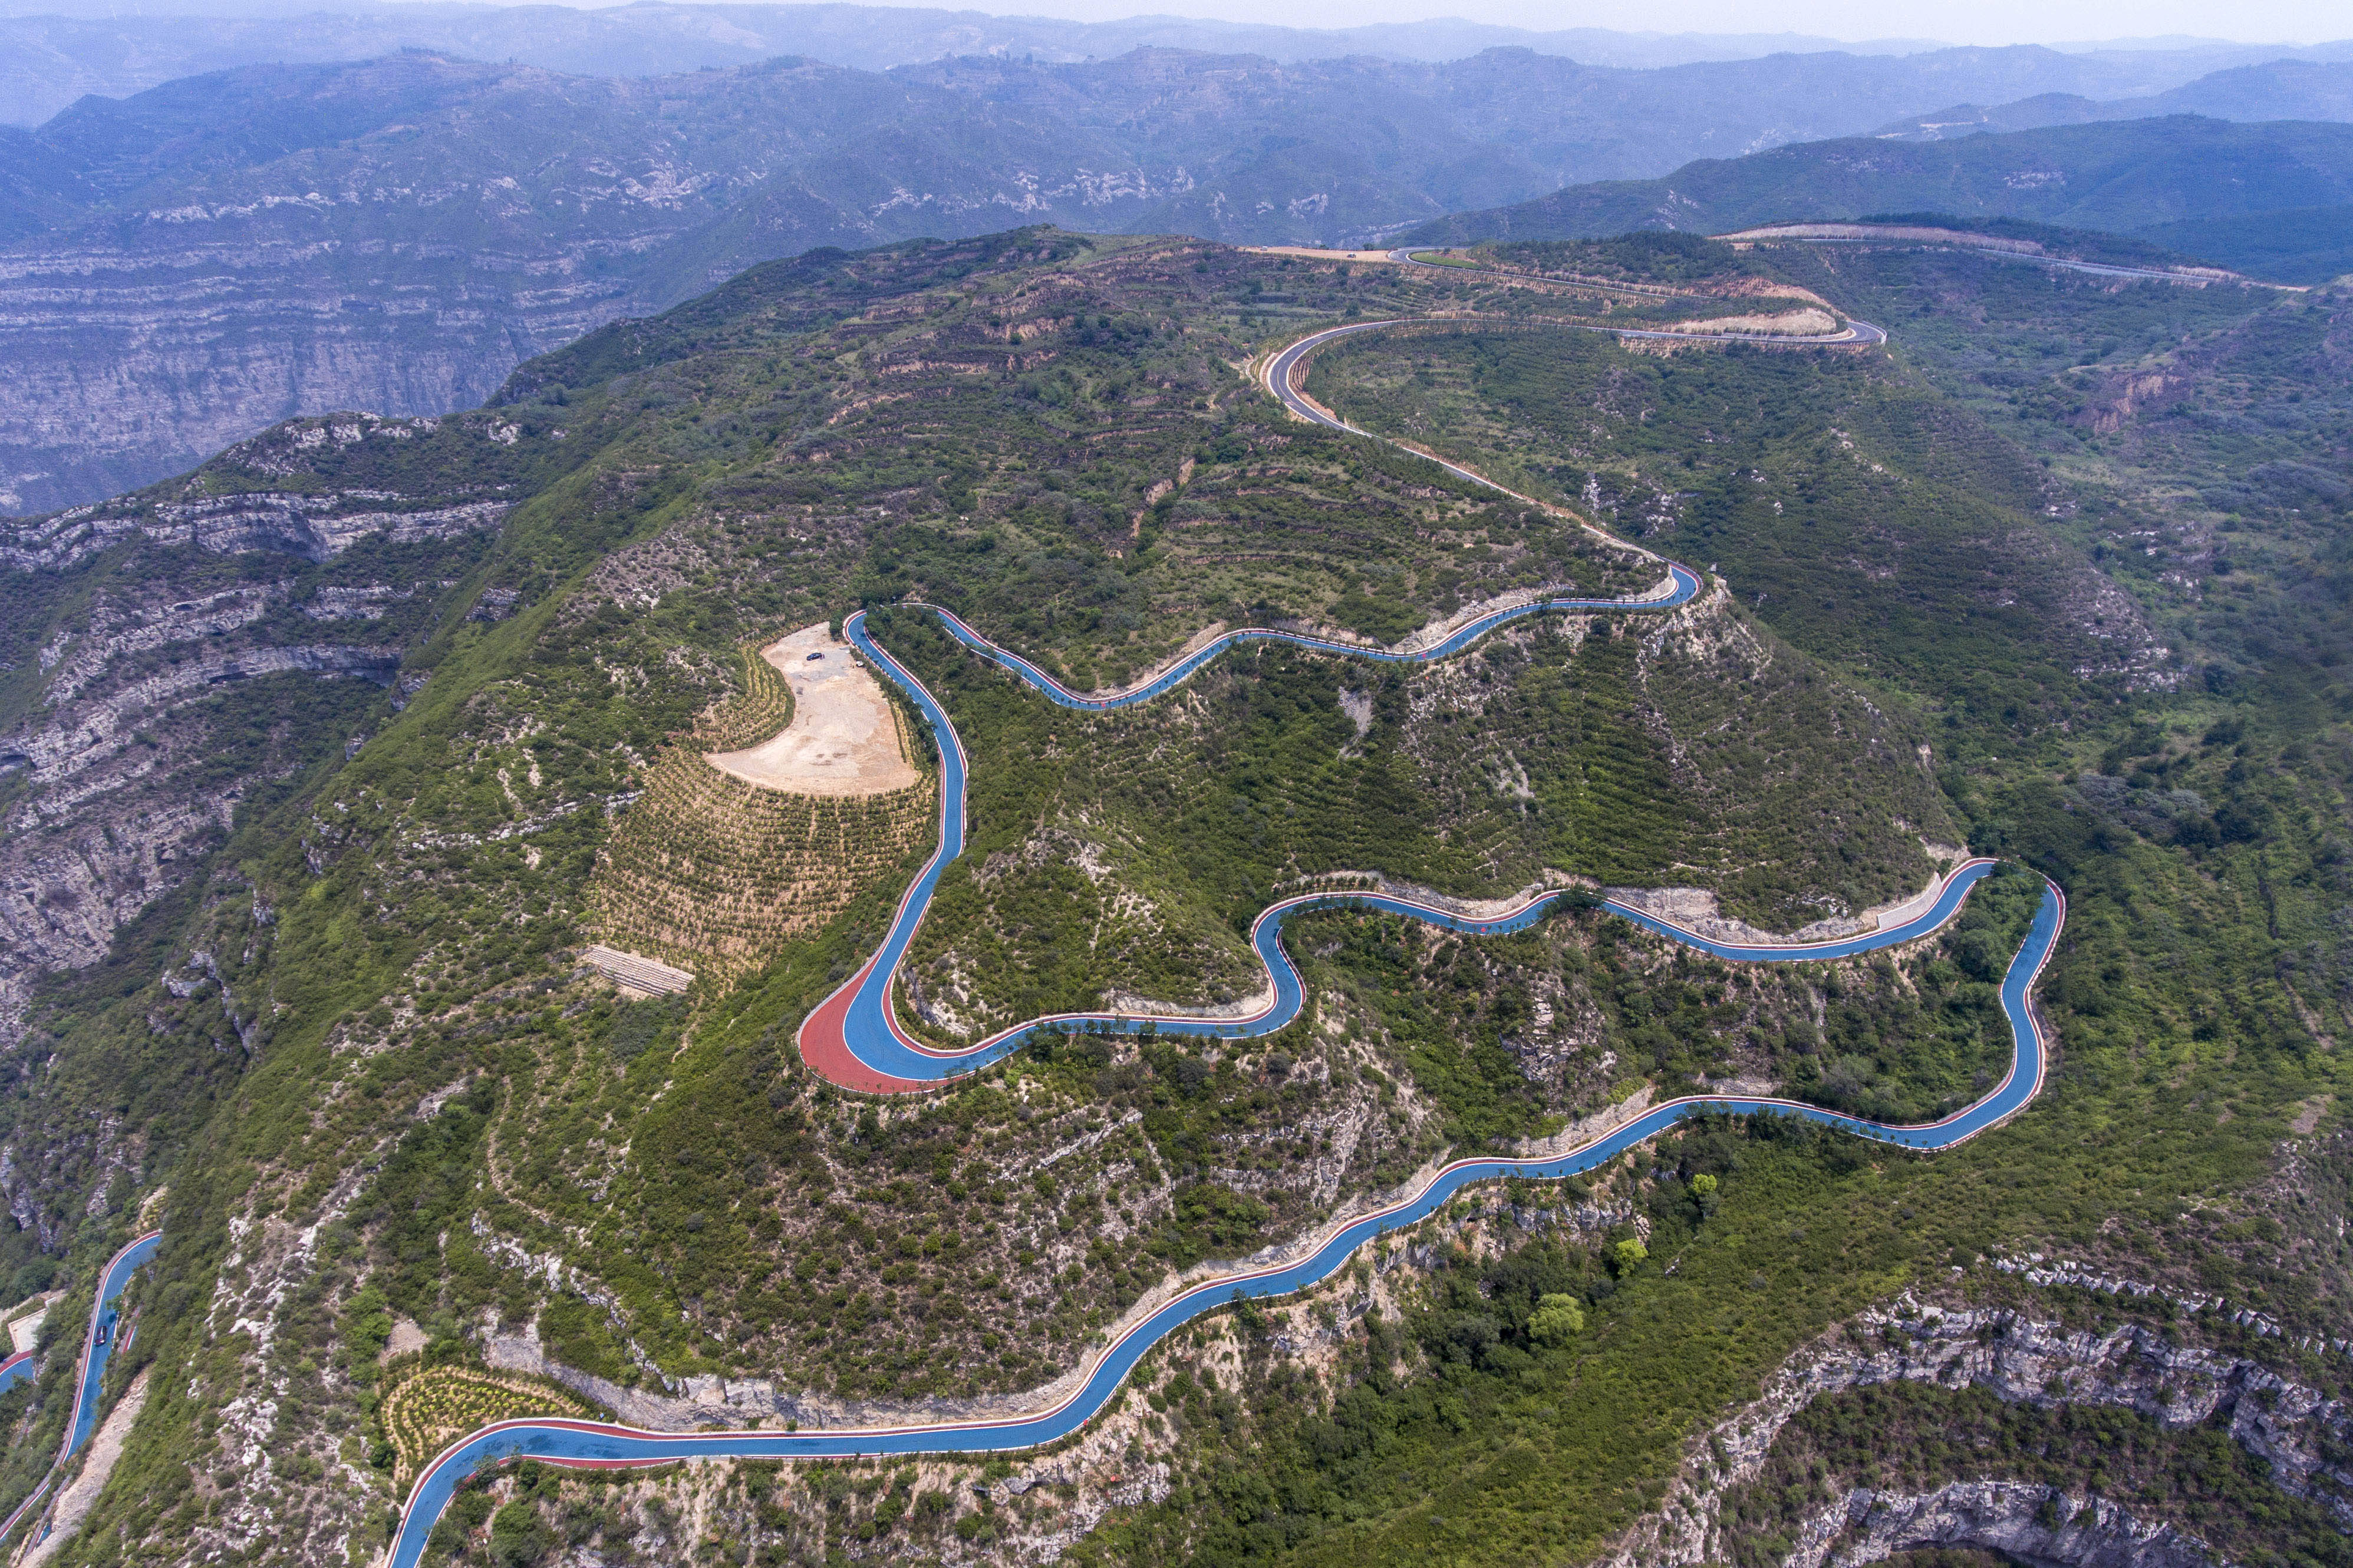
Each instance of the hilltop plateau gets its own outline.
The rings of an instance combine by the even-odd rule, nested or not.
[[[1882,1121],[1931,1122],[1981,1100],[2014,1060],[2000,986],[2054,879],[2068,918],[2034,1004],[2055,1053],[2039,1099],[1975,1141],[1922,1154],[1781,1115],[1696,1120],[1577,1177],[1477,1185],[1295,1297],[1238,1303],[1163,1338],[1083,1432],[1016,1456],[480,1472],[432,1528],[426,1561],[558,1562],[1602,1560],[1780,1561],[1798,1532],[2092,1561],[2094,1547],[2168,1529],[2205,1551],[2342,1556],[2346,1264],[2338,1050],[2347,1014],[2346,365],[2344,296],[2095,277],[1941,249],[1719,245],[1683,236],[1491,247],[1452,268],[1037,228],[779,260],[522,363],[482,408],[432,420],[335,415],[280,424],[148,488],[12,524],[1,538],[9,1096],[0,1100],[1,1265],[67,1329],[88,1320],[97,1264],[149,1222],[164,1242],[131,1289],[107,1389],[154,1369],[98,1502],[55,1561],[371,1561],[441,1445],[502,1415],[609,1414],[665,1430],[999,1417],[1051,1404],[1123,1326],[1240,1259],[1282,1258],[1467,1153],[1559,1151],[1679,1094],[1731,1090]],[[1541,887],[1577,889],[1524,929],[1485,935],[1342,906],[1292,920],[1302,1011],[1258,1038],[1055,1032],[932,1092],[868,1099],[809,1070],[797,1032],[874,949],[932,845],[950,759],[886,679],[900,763],[876,794],[800,795],[712,764],[785,732],[801,710],[767,648],[809,656],[866,636],[937,698],[969,767],[965,837],[897,977],[898,1013],[919,1043],[953,1050],[1034,1015],[1112,1007],[1231,1017],[1253,1003],[1259,912],[1300,889],[1385,890],[1475,913]],[[1737,935],[1865,932],[1968,854],[2007,856],[1947,925],[1876,952],[1772,966],[1712,957],[1600,908],[1600,894]],[[1105,712],[1059,706],[948,634],[939,609],[1082,695],[1129,687],[1223,626],[1323,638],[1235,647],[1152,702]],[[1,1398],[0,1504],[28,1496],[72,1400],[61,1356]],[[1634,597],[1660,584],[1669,555],[1694,569],[1688,601],[1532,613],[1427,664],[1366,657],[1534,596]],[[1321,350],[1303,390],[1372,436],[1293,419],[1261,379],[1270,354],[1311,328],[1394,321]],[[1892,331],[1740,342],[1617,335],[1802,310]],[[659,960],[664,994],[614,981],[597,944]]]

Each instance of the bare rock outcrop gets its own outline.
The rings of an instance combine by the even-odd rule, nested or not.
[[[0,564],[27,571],[69,567],[119,542],[136,537],[165,545],[192,545],[216,554],[262,551],[323,562],[342,554],[363,538],[380,536],[394,543],[411,543],[495,528],[513,503],[501,500],[477,500],[439,506],[398,506],[403,497],[378,490],[351,489],[317,494],[264,492],[222,495],[131,508],[77,507],[20,526],[0,541]],[[386,426],[369,416],[371,426]]]
[[[70,696],[0,734],[0,773],[23,773],[30,786],[6,812],[0,845],[0,1045],[10,1041],[29,981],[37,972],[85,966],[103,956],[115,931],[182,879],[225,832],[255,778],[209,776],[201,764],[213,727],[209,715],[187,711],[221,689],[269,675],[293,673],[387,684],[399,668],[401,649],[323,643],[223,649],[198,644],[201,653],[126,678],[119,663],[139,664],[149,622],[127,616],[107,630],[103,607],[92,616],[102,626],[57,685]],[[208,637],[198,616],[189,635]]]
[[[345,414],[284,426],[253,437],[189,478],[100,504],[0,526],[0,578],[36,627],[30,700],[0,727],[0,776],[12,785],[0,822],[0,1050],[18,1038],[34,975],[97,963],[124,922],[183,880],[230,828],[241,803],[335,748],[353,749],[378,689],[396,686],[407,648],[436,624],[453,565],[477,552],[513,504],[503,479],[523,428],[505,415],[403,421]],[[290,675],[332,683],[333,693],[277,700],[269,682]],[[421,486],[408,470],[429,474],[446,454],[469,466],[469,478]],[[398,552],[434,540],[436,550]]]
[[[1853,1568],[1922,1548],[1962,1548],[1998,1552],[2013,1561],[2073,1568],[2212,1568],[2220,1561],[2200,1541],[2168,1523],[2150,1521],[2105,1500],[2072,1498],[2057,1489],[2019,1482],[1982,1480],[1954,1483],[1922,1495],[1853,1489],[1807,1521],[1783,1568]]]
[[[2353,1443],[2353,1409],[2309,1386],[2284,1378],[2252,1360],[2188,1343],[2139,1323],[2095,1334],[2003,1309],[1939,1309],[1919,1305],[1908,1295],[1836,1329],[1785,1363],[1757,1401],[1717,1425],[1693,1448],[1663,1506],[1635,1527],[1607,1561],[1610,1568],[1685,1568],[1729,1558],[1719,1519],[1725,1490],[1757,1477],[1784,1425],[1817,1397],[1900,1380],[1986,1389],[2005,1401],[2039,1405],[2099,1405],[2129,1406],[2173,1431],[2212,1424],[2268,1464],[2275,1485],[2328,1508],[2341,1527],[2353,1531],[2353,1470],[2342,1458]],[[2029,1560],[2106,1564],[2112,1558],[2032,1557]],[[2141,1559],[2138,1568],[2171,1567],[2174,1558]],[[1876,1560],[1815,1557],[1809,1564]],[[2029,1488],[2040,1507],[2046,1489]]]

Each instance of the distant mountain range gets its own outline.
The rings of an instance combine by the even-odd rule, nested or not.
[[[2353,41],[2307,48],[2196,41],[2158,40],[2168,47],[1953,50],[1922,39],[1883,39],[1862,44],[1791,34],[1671,35],[1580,28],[1545,32],[1444,19],[1319,30],[1148,15],[1095,24],[970,11],[857,5],[662,5],[655,0],[591,10],[568,6],[345,1],[322,9],[313,0],[18,0],[0,6],[0,122],[39,124],[85,93],[121,98],[173,79],[250,64],[316,64],[374,58],[408,47],[577,74],[638,77],[734,67],[785,55],[877,71],[958,55],[1033,58],[1043,64],[1109,59],[1142,47],[1256,55],[1282,62],[1362,56],[1425,62],[1461,59],[1493,47],[1521,47],[1592,66],[1651,68],[1773,55],[1946,56],[1958,77],[1971,73],[1970,57],[1992,54],[2033,59],[2036,86],[2008,85],[1999,100],[1957,79],[1941,102],[1978,97],[1983,102],[2052,91],[2103,99],[2161,92],[2210,72],[2276,58],[2353,59]]]
[[[2041,207],[2056,175],[2039,162],[1985,173],[1981,195],[1957,202],[1937,172],[1975,142],[1831,141],[1832,153],[1762,150],[1862,134],[1939,102],[2017,102],[2115,79],[2121,66],[2046,49],[1945,49],[1906,56],[1791,55],[1630,70],[1509,47],[1443,63],[1357,56],[1291,61],[1153,47],[1079,65],[972,54],[875,71],[796,58],[657,76],[573,74],[411,50],[357,63],[248,66],[172,82],[123,100],[87,97],[36,129],[0,127],[0,512],[43,510],[123,490],[294,414],[348,407],[418,416],[480,402],[515,363],[615,318],[662,310],[756,262],[816,247],[968,236],[1039,221],[1096,232],[1186,232],[1237,243],[1370,241],[1445,219],[1429,234],[1691,227],[1894,209],[2000,211],[2093,227],[2193,222],[2243,216],[2213,196]],[[2205,121],[2163,160],[2220,135],[2202,178],[2280,141]],[[2283,163],[2263,206],[2328,207],[2351,197]],[[2353,65],[2294,62],[2263,68],[2318,106]],[[557,16],[670,26],[718,10],[656,5]],[[2167,91],[2250,101],[2238,69]],[[848,30],[871,9],[806,7]],[[2121,132],[2119,167],[2158,154]]]
[[[1851,138],[1774,149],[1739,159],[1696,161],[1656,180],[1584,183],[1533,201],[1439,219],[1403,237],[1410,244],[1590,237],[1647,228],[1720,233],[1774,222],[1931,211],[1968,217],[2010,216],[2142,238],[2195,258],[2284,281],[2314,281],[2353,270],[2353,125],[2295,121],[2240,124],[2189,114],[1927,141]]]
[[[585,76],[410,51],[364,63],[253,66],[179,80],[121,100],[88,97],[34,131],[0,127],[0,349],[16,373],[0,385],[0,512],[39,510],[120,491],[291,414],[347,406],[421,415],[480,401],[516,363],[616,317],[663,309],[757,261],[816,247],[968,235],[1039,220],[1092,231],[1190,232],[1237,242],[1338,240],[1514,202],[1579,182],[1652,175],[1686,160],[1864,131],[1916,106],[1970,96],[2006,100],[2083,79],[2082,60],[2041,49],[1947,50],[1895,58],[1831,53],[1624,70],[1508,48],[1443,65],[1359,57],[1293,62],[1152,48],[1087,65],[972,56],[875,72],[796,59],[659,77]],[[642,8],[667,23],[685,7]]]
[[[2353,64],[2283,59],[2221,70],[2160,94],[2102,101],[2070,93],[2045,93],[1991,107],[1964,103],[1889,122],[1875,133],[1883,138],[1919,141],[1948,140],[1957,136],[2188,113],[2237,121],[2297,120],[2353,121]]]

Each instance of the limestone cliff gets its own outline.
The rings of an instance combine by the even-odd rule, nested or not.
[[[2216,1427],[2267,1466],[2274,1485],[2329,1509],[2340,1528],[2353,1530],[2353,1474],[2343,1463],[2353,1419],[2343,1403],[2245,1357],[2214,1350],[2134,1323],[2096,1334],[2008,1309],[1923,1307],[1909,1297],[1863,1314],[1788,1362],[1755,1402],[1715,1426],[1693,1453],[1663,1507],[1635,1528],[1608,1560],[1612,1568],[1730,1561],[1723,1513],[1728,1492],[1757,1476],[1786,1423],[1819,1397],[1897,1381],[1986,1389],[2005,1401],[2041,1405],[2121,1405],[2152,1417],[2166,1431]],[[1964,1546],[2085,1568],[2187,1568],[2211,1561],[2202,1544],[2155,1521],[2042,1486],[1980,1480],[1905,1497],[1853,1488],[1810,1521],[1791,1563],[1809,1568],[1864,1563],[1917,1546]]]
[[[0,529],[0,591],[21,656],[0,677],[0,1047],[15,1041],[37,976],[96,963],[124,923],[185,879],[244,805],[365,738],[408,651],[431,632],[512,503],[499,475],[554,447],[508,417],[399,421],[340,415],[272,429],[234,447],[185,479]]]

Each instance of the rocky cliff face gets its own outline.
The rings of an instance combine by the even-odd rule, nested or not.
[[[1951,79],[1892,63],[1828,56],[1801,72],[1729,64],[1675,73],[1612,72],[1514,50],[1437,66],[1367,58],[1299,62],[1141,48],[1099,64],[961,58],[872,73],[790,58],[659,78],[593,78],[412,52],[344,65],[249,67],[169,83],[119,103],[90,98],[0,146],[0,346],[15,374],[0,384],[0,512],[26,513],[88,501],[156,479],[274,421],[336,407],[428,416],[483,402],[516,363],[620,316],[651,314],[759,261],[819,247],[975,235],[1039,221],[1092,232],[1188,232],[1236,242],[1327,242],[1537,195],[1573,180],[1656,174],[1685,159],[1868,129],[1894,114],[1953,100]]]
[[[2104,1499],[2073,1498],[2058,1489],[2016,1482],[1957,1482],[1930,1493],[1905,1495],[1855,1489],[1809,1522],[1783,1568],[1852,1568],[1923,1548],[1959,1548],[2000,1553],[2004,1558],[2036,1564],[2064,1564],[2071,1568],[2212,1568],[2218,1560],[2200,1541],[2168,1523],[2150,1522]]]
[[[96,963],[124,923],[189,877],[242,805],[365,736],[409,649],[432,630],[512,503],[497,473],[547,446],[505,417],[397,422],[343,415],[275,429],[237,447],[187,479],[0,531],[0,594],[24,656],[0,676],[0,1047],[17,1038],[37,976]]]
[[[266,1046],[278,1007],[268,975],[276,914],[250,884],[212,855],[238,816],[358,748],[423,678],[399,673],[409,653],[471,603],[477,570],[532,466],[564,447],[515,415],[396,422],[345,414],[266,430],[178,481],[0,529],[0,1079],[13,1090],[0,1133],[0,1207],[46,1252],[67,1248],[86,1219],[117,1217],[132,1202],[159,1125],[181,1129]],[[56,1015],[161,982],[159,997],[94,1049],[51,1051]],[[170,946],[124,934],[158,909],[182,934]]]
[[[2270,1466],[2272,1481],[2292,1495],[2319,1502],[2353,1532],[2353,1469],[2346,1464],[2353,1415],[2345,1404],[2246,1358],[2197,1346],[2134,1323],[2099,1335],[2008,1310],[1924,1307],[1908,1297],[1860,1316],[1788,1363],[1756,1402],[1714,1427],[1671,1489],[1668,1504],[1634,1530],[1607,1562],[1614,1568],[1731,1561],[1722,1514],[1727,1491],[1757,1477],[1784,1425],[1818,1397],[1897,1380],[1989,1390],[2006,1401],[2041,1405],[2118,1405],[2153,1417],[2167,1431],[2214,1426]],[[1793,1563],[1810,1568],[1877,1561],[1894,1552],[1931,1545],[1967,1546],[2084,1568],[2183,1568],[2211,1561],[2200,1542],[2108,1504],[2094,1506],[2041,1486],[1974,1481],[1920,1495],[1888,1497],[1858,1488],[1813,1518]]]
[[[21,776],[20,792],[0,832],[0,1040],[34,973],[82,967],[102,956],[115,931],[175,883],[227,826],[237,805],[255,786],[289,776],[310,760],[285,721],[272,721],[247,771],[210,768],[206,758],[240,747],[232,729],[248,718],[249,700],[232,703],[219,689],[253,681],[280,696],[285,676],[388,686],[403,656],[398,645],[329,642],[275,645],[251,627],[294,587],[283,578],[180,605],[157,604],[121,590],[97,598],[68,646],[76,657],[56,678],[57,698],[0,738],[0,769]],[[294,698],[321,725],[371,705],[364,697]]]
[[[153,218],[105,236],[76,237],[0,253],[0,319],[12,373],[0,386],[0,513],[35,513],[140,487],[285,418],[343,407],[432,415],[484,402],[516,361],[569,341],[629,308],[631,295],[620,281],[563,279],[572,263],[562,253],[442,260],[380,247],[372,255],[330,230],[276,243],[253,232],[254,214]]]

